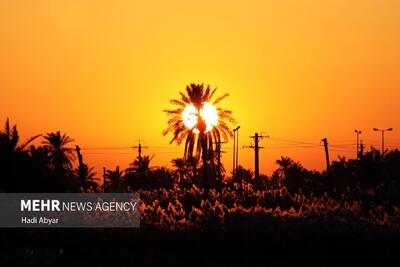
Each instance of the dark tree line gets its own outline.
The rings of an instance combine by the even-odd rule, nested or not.
[[[20,140],[16,125],[11,126],[7,118],[4,128],[0,130],[0,164],[1,176],[0,191],[5,192],[101,192],[128,192],[140,190],[149,190],[161,188],[172,189],[176,187],[189,188],[194,185],[203,189],[204,180],[201,162],[194,157],[178,158],[172,160],[171,168],[150,166],[153,157],[143,156],[134,160],[127,169],[116,168],[112,170],[107,170],[104,178],[102,173],[96,175],[94,168],[87,165],[79,151],[71,146],[74,140],[65,134],[58,131],[32,137],[24,142]],[[223,183],[217,182],[217,165],[215,160],[207,165],[210,186],[218,190],[227,187],[234,189],[239,193],[250,189],[255,190],[278,189],[284,187],[291,193],[314,194],[320,195],[326,192],[335,197],[339,198],[344,194],[349,195],[367,192],[382,203],[386,201],[397,204],[400,194],[400,150],[386,151],[383,156],[379,150],[372,149],[361,155],[359,160],[354,160],[341,157],[331,163],[331,173],[329,178],[325,172],[309,171],[299,163],[287,157],[282,157],[276,161],[277,168],[270,177],[263,175],[256,179],[250,169],[246,169],[240,166],[233,175],[226,174],[222,165]]]

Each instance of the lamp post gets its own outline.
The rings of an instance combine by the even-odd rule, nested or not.
[[[355,131],[356,135],[357,142],[356,151],[356,158],[358,161],[359,157],[359,136],[362,132],[361,131],[356,129]]]
[[[387,131],[391,131],[394,129],[392,128],[383,129],[373,128],[374,131],[377,131],[381,132],[382,138],[382,150],[381,154],[383,155],[381,155],[383,158],[384,152],[384,133]]]

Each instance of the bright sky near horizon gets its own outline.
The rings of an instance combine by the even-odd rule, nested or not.
[[[180,0],[161,1],[105,0],[0,0],[0,124],[4,123],[6,116],[17,124],[23,139],[35,134],[59,130],[74,138],[81,147],[130,147],[142,138],[149,147],[159,147],[143,151],[151,155],[155,154],[154,165],[168,165],[172,158],[182,156],[183,150],[174,145],[169,148],[169,138],[160,134],[166,126],[166,117],[162,110],[170,107],[169,99],[178,97],[188,83],[203,82],[219,88],[220,95],[227,92],[232,96],[221,102],[221,106],[231,109],[240,126],[240,146],[251,144],[249,136],[257,132],[265,132],[273,137],[316,143],[326,136],[332,145],[343,145],[332,149],[330,158],[335,159],[338,154],[355,157],[355,128],[363,131],[361,138],[366,144],[380,147],[380,135],[372,131],[373,127],[384,128],[393,127],[394,131],[387,134],[387,144],[391,147],[399,147],[400,121],[400,1],[394,0],[303,0],[194,1]],[[274,160],[283,155],[290,156],[308,168],[323,169],[325,160],[322,148],[289,148],[287,144],[271,138],[260,143],[267,148],[260,153],[261,172],[269,174],[275,169]],[[132,150],[84,150],[84,159],[100,173],[103,166],[113,168],[118,164],[124,169],[137,153]],[[253,150],[240,149],[240,164],[253,168]],[[223,158],[227,169],[231,168],[232,144],[228,143]]]

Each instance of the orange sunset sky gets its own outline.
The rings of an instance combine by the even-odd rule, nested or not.
[[[373,127],[384,128],[393,127],[394,131],[387,134],[387,146],[393,148],[399,146],[400,122],[400,1],[342,0],[301,1],[293,0],[202,1],[66,0],[0,0],[0,124],[8,117],[17,124],[23,140],[31,135],[59,130],[74,138],[81,148],[128,147],[120,150],[84,150],[84,159],[100,173],[103,166],[113,168],[118,164],[124,169],[137,153],[129,148],[141,138],[149,148],[144,154],[156,155],[152,165],[168,165],[172,158],[182,156],[184,150],[168,143],[170,138],[160,135],[168,120],[161,110],[171,107],[168,100],[177,96],[189,82],[203,82],[219,88],[219,94],[229,92],[232,96],[221,102],[221,106],[231,109],[240,126],[240,147],[252,143],[248,137],[256,132],[265,132],[272,137],[318,144],[323,137],[327,137],[332,146],[331,159],[336,159],[338,154],[355,157],[355,128],[362,130],[364,143],[380,147],[380,135],[372,131]],[[320,170],[325,167],[323,148],[287,148],[292,145],[269,138],[260,143],[267,148],[260,153],[261,172],[269,174],[277,167],[273,161],[283,154],[302,162],[305,167]],[[240,148],[240,164],[253,168],[253,150]],[[230,141],[222,158],[227,168],[231,169],[232,145]]]

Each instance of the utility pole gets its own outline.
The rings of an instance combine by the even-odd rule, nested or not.
[[[239,154],[238,150],[239,144],[239,132],[240,126],[239,126],[235,129],[237,129],[237,133],[236,142],[237,142],[236,147],[236,164],[235,169],[237,170],[239,165],[238,162],[239,158],[238,154]]]
[[[78,159],[79,165],[79,171],[83,166],[83,158],[80,152],[80,148],[77,144],[76,147],[75,147]],[[78,171],[80,177],[78,178],[80,178],[81,186],[84,192],[86,192],[86,187],[84,179],[85,178],[80,175],[80,171],[79,172]]]
[[[225,142],[221,142],[221,141],[219,138],[218,141],[214,144],[216,144],[217,156],[217,184],[216,182],[218,189],[220,189],[222,192],[222,182],[221,165],[221,153],[225,153],[225,151],[221,151],[221,144],[227,143]]]
[[[233,161],[232,174],[233,178],[235,177],[237,166],[238,168],[238,137],[240,126],[237,126],[237,127],[233,129],[234,137],[233,155]]]
[[[330,162],[329,158],[328,143],[327,138],[325,138],[321,140],[324,144],[326,157],[327,173],[327,176],[330,177]]]
[[[141,158],[142,153],[142,149],[147,148],[148,148],[147,146],[143,146],[142,147],[141,142],[139,139],[139,144],[137,146],[133,146],[133,149],[137,149],[138,151],[138,159],[139,171],[141,170],[142,166],[142,156]]]
[[[356,129],[355,131],[356,135],[357,142],[356,143],[356,158],[358,161],[359,157],[359,136],[362,132],[361,131]]]
[[[233,129],[233,157],[232,174],[233,178],[235,177],[235,173],[236,159],[236,154],[235,156],[236,152],[236,129],[237,128]]]
[[[103,194],[105,192],[106,184],[106,169],[107,168],[103,167]]]
[[[246,148],[253,148],[255,153],[255,163],[254,161],[255,167],[255,177],[256,179],[259,178],[259,150],[265,147],[259,146],[259,142],[264,138],[268,138],[270,136],[266,136],[260,135],[257,133],[256,132],[254,136],[250,136],[254,141],[254,146],[249,146]]]
[[[82,166],[83,164],[83,160],[82,156],[80,152],[80,148],[77,144],[76,146],[76,150],[78,158],[79,165]]]
[[[359,158],[363,157],[364,151],[364,145],[362,140],[361,139],[359,153]]]

